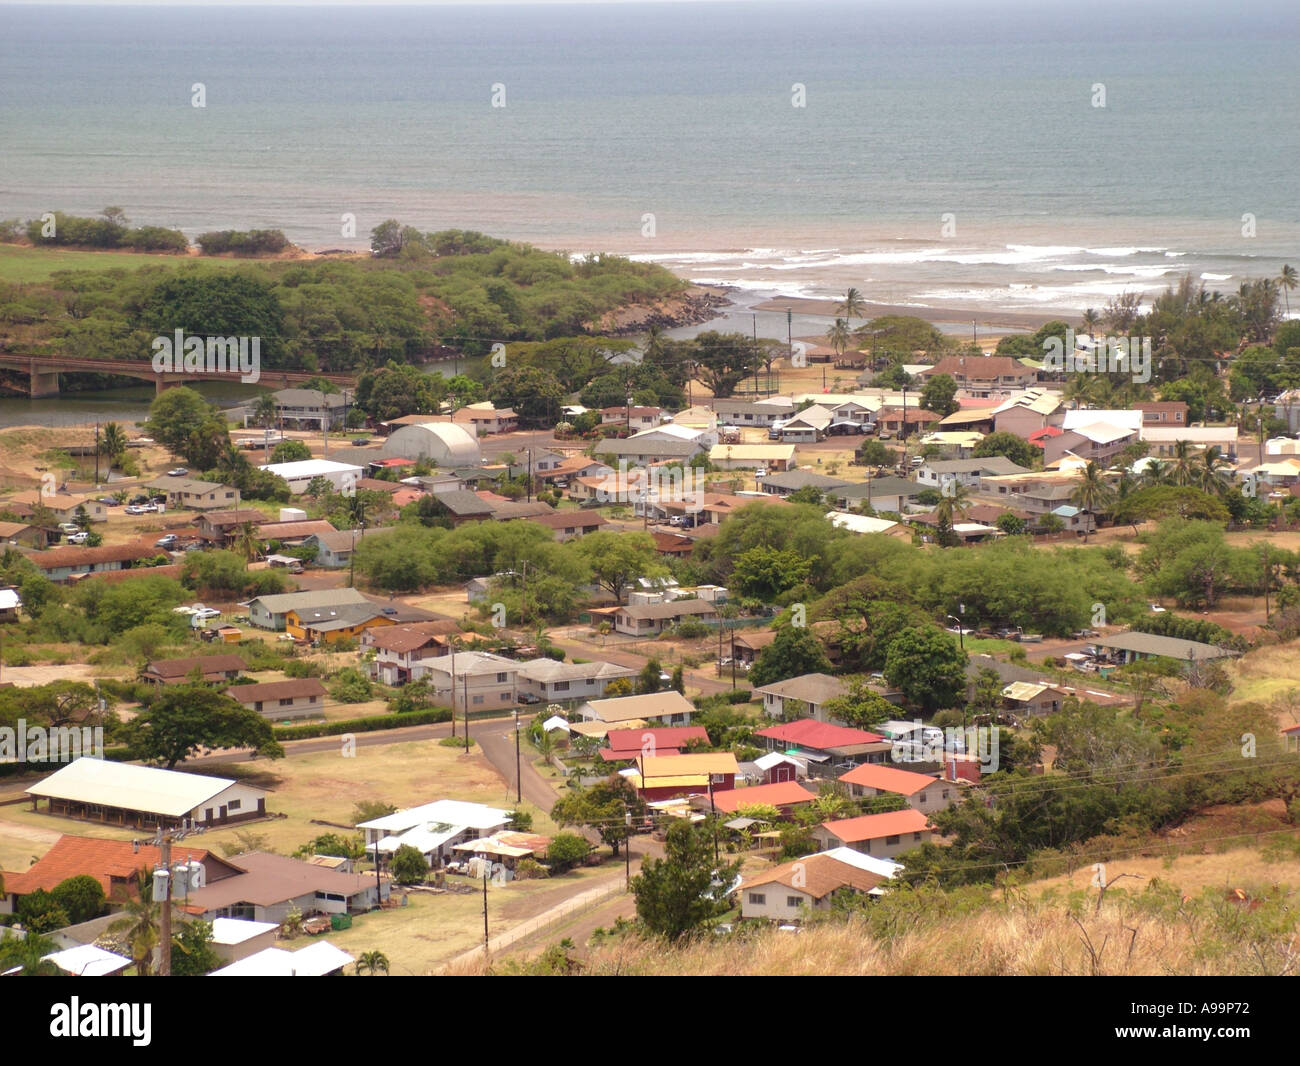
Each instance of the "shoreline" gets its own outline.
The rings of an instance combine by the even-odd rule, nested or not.
[[[974,322],[983,327],[1017,330],[1024,329],[1036,329],[1047,322],[1059,319],[1077,326],[1079,322],[1078,315],[1054,314],[1046,310],[1040,313],[955,307],[919,307],[912,304],[893,304],[864,301],[862,314],[854,319],[869,319],[887,315],[915,317],[936,324],[967,324]],[[764,298],[759,302],[746,306],[746,310],[783,313],[789,310],[801,315],[834,319],[839,301],[830,298]]]

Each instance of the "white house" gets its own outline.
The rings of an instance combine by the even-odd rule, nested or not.
[[[590,701],[582,705],[578,710],[584,720],[614,725],[635,721],[642,721],[667,726],[688,726],[695,709],[694,705],[674,689],[655,693]]]
[[[450,704],[456,711],[497,709],[514,707],[517,702],[516,677],[520,663],[495,654],[475,651],[464,651],[415,661],[411,665],[411,680],[417,681],[428,678],[436,700]]]
[[[48,813],[124,826],[174,826],[185,822],[203,826],[222,825],[265,815],[266,791],[231,779],[90,758],[78,758],[25,791],[35,806],[46,799]]]
[[[297,495],[304,493],[314,478],[323,478],[339,493],[353,488],[365,472],[362,467],[321,458],[314,458],[293,462],[263,465],[258,468],[285,479],[288,484],[291,493]]]
[[[367,850],[373,852],[377,846],[380,855],[391,855],[404,844],[416,847],[431,865],[438,866],[454,855],[453,846],[505,829],[510,821],[510,812],[475,803],[444,799],[389,814],[357,824],[356,828],[364,833]]]
[[[519,692],[535,695],[544,703],[557,703],[579,699],[602,699],[609,683],[618,678],[634,678],[637,672],[633,668],[600,661],[585,663],[563,663],[547,658],[542,658],[520,665],[517,674]]]

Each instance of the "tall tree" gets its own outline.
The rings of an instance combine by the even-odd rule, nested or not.
[[[257,754],[273,759],[283,757],[284,751],[274,737],[270,723],[259,713],[249,710],[228,696],[200,683],[169,686],[127,725],[126,733],[133,753],[144,761],[158,762],[171,769],[200,748],[253,748]]]
[[[858,289],[851,287],[846,290],[843,299],[837,307],[837,314],[842,315],[845,320],[863,316],[866,306],[861,293]]]
[[[1081,511],[1092,517],[1105,512],[1115,497],[1114,491],[1105,479],[1104,472],[1098,463],[1090,460],[1087,464],[1080,479],[1070,493],[1070,502]],[[1089,536],[1090,526],[1085,526],[1085,544]]]
[[[714,847],[709,828],[675,819],[667,832],[664,859],[646,858],[641,871],[631,882],[638,920],[650,934],[672,941],[680,941],[703,930],[711,920],[725,913],[731,907],[726,894],[738,877],[740,862],[720,863],[714,861]]]

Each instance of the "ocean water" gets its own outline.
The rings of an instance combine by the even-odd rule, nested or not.
[[[693,279],[736,286],[745,297],[831,295],[853,284],[869,299],[915,306],[1076,312],[1128,289],[1158,289],[1187,271],[1224,290],[1300,259],[1300,64],[1300,6],[1293,2],[1114,2],[799,2],[393,7],[132,8],[0,6],[0,218],[121,205],[135,222],[177,226],[192,236],[211,228],[277,227],[308,249],[365,248],[370,227],[391,216],[422,229],[468,228],[575,252],[606,249],[661,263]],[[206,107],[192,107],[194,84],[203,84]]]

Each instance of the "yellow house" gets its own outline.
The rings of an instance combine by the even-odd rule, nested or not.
[[[359,604],[346,604],[333,607],[290,609],[285,616],[285,629],[287,634],[297,639],[328,644],[343,640],[356,639],[368,629],[396,624],[396,619],[387,616],[382,608],[367,603]]]

